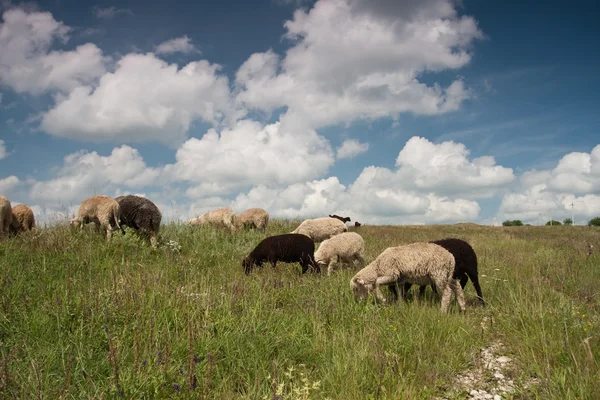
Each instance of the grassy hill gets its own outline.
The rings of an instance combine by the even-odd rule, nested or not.
[[[470,282],[464,289],[469,305],[466,315],[460,315],[454,302],[448,315],[439,312],[439,301],[429,290],[426,300],[387,305],[356,303],[348,286],[354,270],[337,271],[333,275],[301,274],[298,264],[279,264],[277,271],[268,266],[245,277],[240,260],[265,236],[290,232],[297,222],[274,220],[266,234],[255,232],[231,233],[172,224],[163,227],[158,251],[138,239],[135,234],[115,234],[110,245],[90,229],[75,233],[66,227],[40,229],[38,233],[0,240],[0,398],[70,398],[337,399],[363,399],[466,398],[471,386],[457,382],[458,373],[480,371],[475,386],[489,391],[499,384],[493,370],[482,368],[482,350],[501,343],[498,354],[509,358],[501,375],[512,382],[511,392],[502,398],[600,399],[600,254],[588,255],[588,243],[600,252],[600,230],[588,227],[490,227],[465,224],[441,226],[365,226],[355,229],[365,238],[367,263],[389,246],[453,237],[469,240],[478,255],[480,279],[487,308],[474,306],[475,292]]]

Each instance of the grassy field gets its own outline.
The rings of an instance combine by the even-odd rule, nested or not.
[[[457,373],[476,366],[481,349],[501,340],[504,354],[513,360],[507,373],[515,385],[514,399],[600,399],[600,254],[588,255],[588,243],[600,253],[600,230],[588,227],[487,227],[472,225],[423,226],[364,226],[357,229],[366,241],[366,259],[368,263],[387,247],[418,241],[455,237],[470,241],[478,255],[480,279],[487,307],[474,306],[475,292],[470,282],[464,290],[469,304],[466,315],[459,314],[454,301],[447,316],[439,312],[439,301],[429,292],[426,300],[386,305],[354,302],[348,283],[355,271],[342,269],[331,276],[301,273],[298,264],[280,264],[278,272],[267,265],[245,277],[240,261],[264,236],[292,231],[297,223],[274,220],[266,234],[251,231],[237,234],[172,224],[162,227],[160,248],[154,251],[133,234],[115,234],[111,246],[89,229],[77,233],[61,226],[0,241],[0,398],[41,399],[128,398],[273,399],[390,399],[467,398],[467,393],[454,383]]]

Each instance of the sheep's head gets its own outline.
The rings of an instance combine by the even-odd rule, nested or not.
[[[242,260],[242,267],[244,271],[245,274],[249,274],[251,271],[254,265],[254,261],[249,255]]]
[[[371,291],[374,285],[366,283],[363,279],[357,278],[353,278],[350,283],[351,288],[355,296],[355,299],[359,301],[365,301],[367,298],[370,291]]]
[[[73,218],[69,220],[69,225],[76,228],[80,226],[80,222],[77,218]]]

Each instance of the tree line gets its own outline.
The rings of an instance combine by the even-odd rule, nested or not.
[[[546,226],[565,225],[569,226],[573,224],[572,218],[565,218],[562,222],[554,220],[551,220],[545,223]],[[503,226],[531,226],[531,224],[525,224],[520,220],[507,220],[502,223]],[[587,226],[600,226],[600,217],[595,217],[588,222]]]

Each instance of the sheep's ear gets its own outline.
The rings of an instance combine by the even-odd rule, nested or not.
[[[363,279],[356,279],[356,281],[355,282],[360,285],[364,286],[365,283]]]

